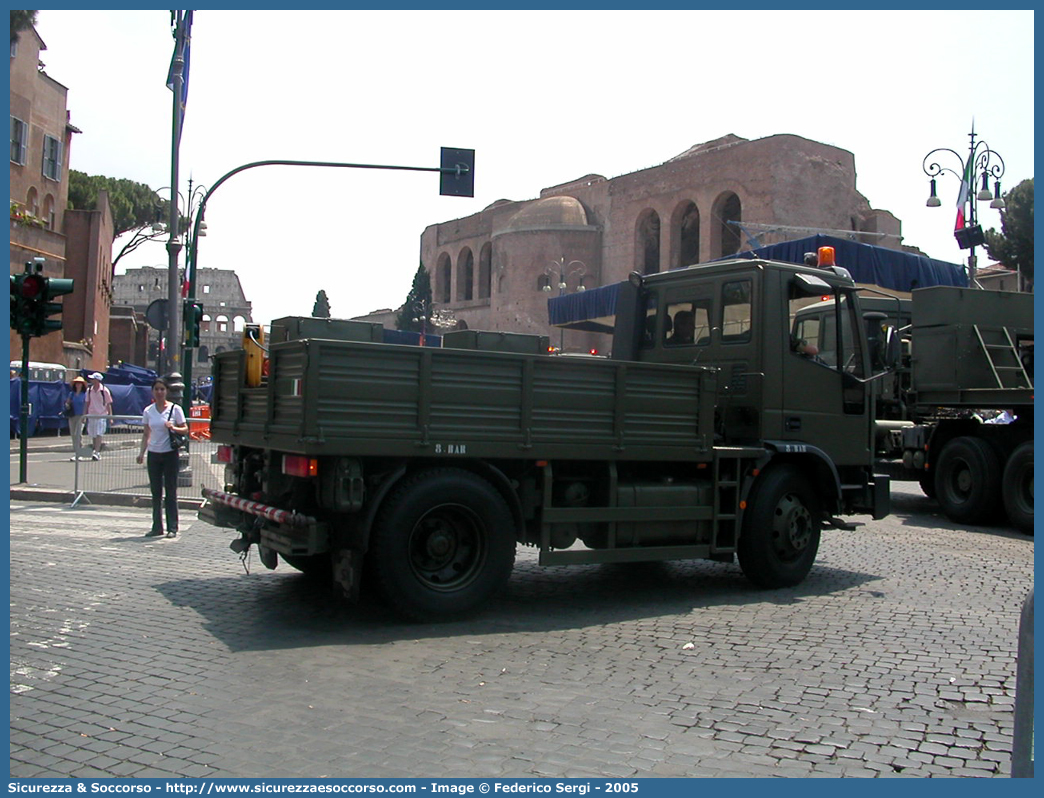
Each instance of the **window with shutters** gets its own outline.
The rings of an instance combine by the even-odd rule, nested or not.
[[[61,179],[62,163],[62,145],[60,141],[53,137],[45,135],[44,139],[43,162],[43,174],[46,178],[58,181]]]
[[[25,165],[26,157],[27,133],[27,126],[25,122],[12,115],[10,118],[11,122],[11,154],[10,158],[11,162],[21,165]]]

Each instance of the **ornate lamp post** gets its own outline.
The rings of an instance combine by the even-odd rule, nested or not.
[[[1001,194],[1000,181],[1005,169],[1003,159],[982,140],[977,142],[973,124],[970,136],[969,152],[966,160],[952,148],[936,148],[926,155],[923,162],[923,170],[930,178],[930,195],[926,203],[927,207],[938,207],[942,204],[937,193],[937,176],[943,173],[954,174],[960,182],[954,234],[961,249],[969,249],[968,266],[969,286],[976,287],[976,265],[975,247],[985,243],[984,233],[978,222],[977,205],[979,201],[990,201],[990,207],[1000,210],[1005,207]],[[960,173],[952,168],[943,166],[935,160],[941,153],[949,153],[955,157],[960,167]],[[990,191],[989,183],[992,178],[994,182],[993,192]],[[976,184],[981,186],[976,193]]]
[[[576,289],[579,293],[587,289],[583,281],[586,274],[586,266],[581,260],[572,260],[567,263],[563,257],[552,262],[544,269],[544,278],[541,290],[549,293],[552,289],[552,276],[557,274],[557,285],[559,292],[558,296],[562,296],[567,287],[567,279],[577,274],[581,275]],[[564,329],[560,329],[560,351],[564,350]],[[579,264],[578,268],[569,270],[573,264]]]

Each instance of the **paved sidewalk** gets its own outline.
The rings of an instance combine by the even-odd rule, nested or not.
[[[26,483],[19,482],[20,470],[20,440],[12,439],[10,443],[10,500],[50,502],[72,504],[76,499],[74,475],[75,464],[70,460],[74,453],[70,436],[37,435],[27,439]],[[81,501],[91,504],[136,507],[151,507],[150,499],[143,495],[128,495],[112,491],[92,491],[83,491]],[[199,508],[202,501],[197,488],[190,491],[179,491],[179,506],[185,509]],[[136,440],[110,441],[103,447],[103,456],[113,454],[117,450],[132,449],[138,445]]]

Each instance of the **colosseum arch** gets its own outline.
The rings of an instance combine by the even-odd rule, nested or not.
[[[233,319],[233,330],[238,333],[242,333],[245,327],[246,321],[245,317],[241,315],[236,315]]]
[[[690,200],[679,203],[672,215],[670,230],[671,253],[670,262],[671,268],[679,268],[700,262],[700,213],[695,203]]]
[[[636,270],[643,274],[652,274],[660,271],[660,217],[653,209],[647,209],[639,216],[636,226],[635,265]]]
[[[733,192],[727,191],[721,193],[714,202],[712,213],[713,218],[711,248],[711,258],[726,257],[737,253],[740,249],[742,239],[740,228],[728,222],[739,222],[742,218],[742,209],[739,197]]]
[[[478,299],[486,299],[490,298],[491,292],[491,255],[492,249],[491,245],[488,241],[483,246],[480,252],[479,263],[478,286]]]
[[[446,252],[439,254],[435,271],[435,300],[444,303],[449,303],[451,300],[451,263],[450,256]]]
[[[470,248],[465,248],[458,257],[457,268],[457,301],[466,301],[474,298],[474,257]]]

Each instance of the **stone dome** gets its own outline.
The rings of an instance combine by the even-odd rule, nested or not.
[[[587,214],[582,204],[572,196],[555,196],[536,200],[526,205],[508,220],[503,232],[568,227],[586,227],[588,223]]]

